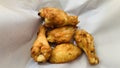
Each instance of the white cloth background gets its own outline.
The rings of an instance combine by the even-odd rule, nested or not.
[[[120,68],[120,42],[120,0],[0,0],[0,68]],[[71,14],[80,16],[79,17],[80,23],[78,24],[79,28],[85,29],[86,30],[94,36],[95,40],[95,45],[96,51],[98,55],[100,60],[100,64],[93,66],[89,65],[89,64],[85,55],[84,53],[81,57],[74,61],[69,63],[61,64],[51,64],[47,63],[43,64],[38,64],[34,62],[33,61],[30,56],[30,49],[36,36],[36,32],[40,24],[40,18],[37,14],[39,9],[43,7],[47,7],[47,6],[51,7],[55,7],[60,8]]]

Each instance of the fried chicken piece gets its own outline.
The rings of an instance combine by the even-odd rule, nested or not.
[[[39,11],[38,15],[45,19],[45,26],[48,27],[60,27],[65,25],[69,25],[76,26],[76,25],[78,22],[78,17],[76,16],[68,16],[67,13],[66,14],[63,10],[57,9],[59,8],[45,7],[47,8],[43,8],[40,10]]]
[[[94,40],[91,34],[90,34],[84,30],[81,30],[77,29],[75,33],[75,37],[74,35],[75,39],[76,43],[77,43],[77,46],[81,48],[86,54],[88,58],[89,62],[89,63],[95,65],[93,64],[98,64],[99,62],[99,60],[96,54],[94,46]]]
[[[49,61],[52,63],[64,63],[72,61],[78,58],[82,53],[81,49],[76,46],[72,45],[74,44],[68,43],[63,43],[65,44],[60,44],[55,47],[52,51],[51,56]]]
[[[45,62],[49,59],[51,50],[51,48],[47,40],[45,35],[46,31],[46,28],[44,26],[40,26],[40,27],[37,39],[35,41],[31,49],[31,57],[35,60],[33,61],[40,62]]]
[[[60,27],[52,30],[48,32],[48,36],[47,39],[48,41],[54,43],[52,42],[59,43],[70,42],[73,37],[74,33],[76,28],[75,28],[71,26],[62,26],[64,27]]]

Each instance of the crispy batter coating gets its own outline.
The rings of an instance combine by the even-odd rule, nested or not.
[[[94,40],[91,34],[90,34],[84,30],[81,30],[77,29],[75,33],[75,37],[74,35],[75,39],[75,40],[78,46],[79,47],[85,52],[88,58],[90,64],[98,64],[99,62],[99,60],[97,56],[96,55],[95,49],[94,46]]]
[[[65,43],[63,44],[57,45],[52,51],[51,56],[49,61],[52,63],[64,63],[72,61],[79,57],[82,53],[81,49],[76,46],[72,45],[74,44],[69,43]]]
[[[76,29],[76,25],[77,25],[79,21],[77,16],[71,16],[67,14],[67,13],[60,9],[56,8],[49,7],[45,7],[45,8],[40,9],[38,15],[43,19],[45,23],[44,24],[40,26],[38,36],[37,34],[37,38],[34,43],[31,49],[31,57],[35,60],[33,61],[40,62],[45,62],[49,60],[50,63],[64,63],[72,61],[76,59],[82,54],[82,50],[84,51],[87,56],[89,63],[94,65],[99,63],[99,59],[96,54],[94,44],[94,40],[91,34],[90,34],[84,30]],[[76,47],[73,43],[72,45],[73,40],[75,40],[77,45]],[[56,45],[53,49],[51,49],[52,45],[51,47],[49,46],[53,44],[54,45]],[[50,42],[50,45],[49,44],[48,42]],[[57,46],[56,44],[54,43],[57,43]],[[49,28],[51,29],[48,29]]]
[[[75,28],[71,26],[62,26],[64,27],[60,27],[52,30],[48,32],[48,36],[47,39],[48,41],[54,43],[52,42],[59,43],[70,42],[73,37],[75,30]]]
[[[43,8],[40,10],[39,11],[38,15],[39,15],[43,18],[45,19],[45,26],[48,27],[60,27],[65,25],[69,25],[76,26],[76,25],[78,22],[78,17],[76,16],[68,16],[67,13],[62,10],[58,9],[59,8],[46,7],[47,8]]]
[[[51,50],[50,46],[47,40],[45,35],[46,31],[46,30],[44,26],[40,26],[40,27],[37,39],[35,41],[31,49],[31,57],[35,60],[33,61],[40,62],[45,62],[49,59]]]

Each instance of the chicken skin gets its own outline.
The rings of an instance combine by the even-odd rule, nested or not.
[[[81,49],[74,45],[70,43],[62,43],[64,44],[60,44],[55,47],[52,51],[51,56],[49,60],[49,62],[54,63],[64,63],[72,61],[79,57],[82,53]]]
[[[81,29],[77,29],[77,26],[75,26],[79,23],[78,18],[78,16],[73,16],[68,14],[64,11],[60,9],[56,8],[49,7],[45,7],[45,8],[40,9],[38,13],[39,16],[39,18],[40,16],[44,23],[40,26],[39,31],[37,35],[37,37],[33,44],[32,48],[31,49],[31,56],[34,60],[34,61],[39,63],[40,62],[48,62],[57,64],[62,63],[66,63],[74,60],[81,56],[83,52],[85,53],[88,60],[91,65],[95,65],[99,63],[99,58],[97,57],[94,45],[94,39],[90,33],[86,32],[86,31]],[[75,42],[77,43],[74,43]]]
[[[37,38],[34,43],[31,49],[31,57],[35,60],[33,61],[40,62],[45,62],[49,59],[51,50],[51,48],[47,40],[45,35],[46,31],[46,29],[43,25],[41,26],[40,27],[39,32]]]
[[[64,27],[60,27],[52,30],[47,33],[48,35],[47,40],[52,43],[54,42],[57,43],[61,43],[70,42],[72,40],[75,30],[75,28],[71,26],[62,26]]]
[[[91,34],[90,34],[84,30],[81,30],[77,29],[75,33],[75,37],[74,35],[75,39],[75,40],[77,44],[77,46],[81,48],[86,54],[88,58],[90,64],[98,64],[99,62],[99,60],[96,54],[94,46],[94,40]]]
[[[43,19],[44,17],[45,22],[45,26],[48,27],[59,27],[67,25],[77,26],[76,25],[78,22],[78,17],[76,16],[71,16],[67,15],[67,13],[62,10],[58,9],[59,8],[46,7],[47,8],[43,8],[40,10],[39,11],[38,15],[42,17]]]

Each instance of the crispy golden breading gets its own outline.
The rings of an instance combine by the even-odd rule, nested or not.
[[[35,60],[33,61],[40,62],[44,62],[49,61],[51,63],[64,63],[72,61],[78,58],[82,53],[84,51],[89,61],[89,63],[94,65],[99,63],[99,59],[96,54],[94,44],[94,40],[91,34],[90,34],[84,30],[76,29],[76,25],[79,23],[78,18],[77,16],[71,16],[67,14],[67,13],[60,9],[56,8],[49,7],[45,7],[45,8],[40,9],[38,15],[43,19],[45,23],[44,22],[42,26],[40,26],[39,32],[37,36],[37,38],[34,43],[31,49],[31,57]],[[76,46],[72,43],[75,41],[77,45],[78,46]],[[55,44],[55,48],[54,46]]]
[[[97,56],[96,55],[95,49],[94,46],[94,40],[91,34],[90,34],[84,30],[81,30],[77,29],[75,33],[75,40],[79,48],[80,46],[81,50],[82,48],[83,50],[86,54],[88,58],[90,64],[98,64],[99,62],[99,60]]]
[[[62,43],[66,42],[70,42],[73,37],[75,30],[75,28],[71,26],[62,26],[64,27],[60,27],[52,30],[48,32],[48,36],[47,39],[49,42]]]
[[[64,63],[72,61],[79,57],[82,53],[81,49],[76,46],[75,46],[72,44],[68,43],[64,43],[64,44],[57,45],[52,51],[51,56],[49,61],[52,63]]]
[[[45,19],[45,26],[48,27],[60,27],[65,25],[69,25],[76,26],[76,25],[78,22],[78,17],[76,16],[68,16],[67,13],[62,10],[58,9],[59,8],[55,8],[45,7],[47,8],[43,8],[40,10],[39,11],[38,15],[39,15],[43,18]]]
[[[50,46],[47,40],[45,35],[46,31],[45,27],[43,26],[41,26],[39,30],[39,32],[38,36],[33,45],[31,49],[31,57],[35,60],[33,61],[40,62],[45,62],[49,59],[51,50]]]

